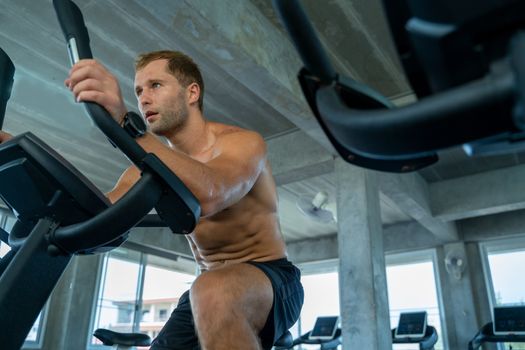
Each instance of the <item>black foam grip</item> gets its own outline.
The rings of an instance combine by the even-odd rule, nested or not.
[[[84,59],[93,57],[89,43],[90,42],[88,32],[81,12],[76,4],[69,0],[53,0],[53,4],[62,30],[66,40],[68,43],[71,38],[75,38],[76,44],[77,46],[79,59]]]
[[[13,85],[15,68],[9,56],[0,48],[0,129],[2,128],[5,115],[6,106],[11,94],[12,86]]]

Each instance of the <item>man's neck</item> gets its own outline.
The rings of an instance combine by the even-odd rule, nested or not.
[[[207,122],[200,111],[195,111],[189,115],[185,125],[179,130],[172,135],[168,136],[167,139],[172,147],[182,152],[191,156],[201,153],[210,148],[215,141],[215,136],[211,131]]]

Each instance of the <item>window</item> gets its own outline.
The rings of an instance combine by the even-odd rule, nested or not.
[[[167,316],[167,311],[166,309],[162,309],[160,310],[159,311],[159,320],[162,321],[166,321],[168,317]]]
[[[521,278],[517,278],[517,271],[525,265],[525,239],[518,239],[516,240],[506,240],[482,244],[482,250],[484,258],[484,265],[488,288],[492,306],[505,305],[516,305],[525,304],[525,283]]]
[[[482,254],[484,271],[491,309],[495,306],[508,305],[525,305],[525,283],[521,277],[521,272],[525,263],[525,238],[510,239],[493,242],[480,243]],[[498,343],[498,349],[525,349],[524,343],[508,343],[504,344]]]
[[[301,266],[302,275],[301,280],[304,290],[305,295],[304,302],[300,317],[298,321],[290,330],[294,338],[309,331],[311,331],[318,316],[340,316],[339,305],[339,284],[337,266],[337,260],[332,260],[320,263],[305,264]],[[318,349],[319,346],[307,345],[302,345],[302,349]]]
[[[399,316],[401,312],[417,311],[427,311],[427,323],[435,328],[438,333],[439,338],[438,343],[434,346],[436,350],[445,348],[443,341],[447,336],[443,334],[442,319],[440,309],[441,302],[437,287],[435,267],[435,254],[432,250],[412,253],[391,255],[386,256],[386,268],[391,329],[397,327]],[[405,349],[419,349],[419,344],[394,344],[392,348],[398,350]]]
[[[138,332],[145,333],[154,338],[160,330],[177,304],[180,295],[190,287],[196,276],[176,271],[181,268],[177,261],[118,247],[106,255],[102,269],[101,280],[92,329],[105,328],[120,332]],[[92,338],[91,345],[101,344],[96,338]]]

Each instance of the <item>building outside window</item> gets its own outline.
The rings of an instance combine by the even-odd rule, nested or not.
[[[177,304],[179,298],[191,285],[196,276],[180,272],[180,266],[176,261],[124,248],[118,248],[106,254],[102,268],[99,290],[94,314],[93,329],[104,328],[120,332],[136,332],[145,333],[154,338],[160,330]],[[91,337],[92,347],[101,344],[96,338]]]
[[[439,339],[435,346],[435,350],[446,349],[446,346],[443,341],[446,337],[444,332],[440,293],[438,288],[439,284],[437,279],[436,260],[435,251],[423,251],[391,255],[386,255],[386,268],[391,329],[397,327],[399,316],[401,312],[421,311],[427,311],[427,324],[433,326],[437,331]],[[393,349],[398,350],[419,349],[419,344],[394,344]]]

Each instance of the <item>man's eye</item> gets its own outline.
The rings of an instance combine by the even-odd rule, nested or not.
[[[157,88],[161,86],[160,83],[156,82],[154,83],[152,83],[152,88]]]

